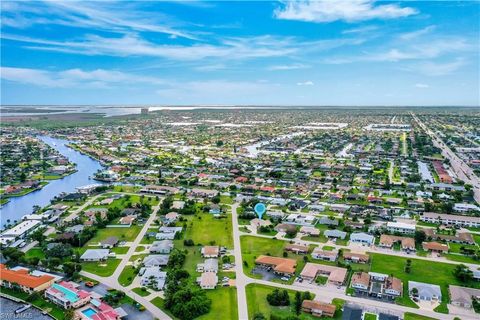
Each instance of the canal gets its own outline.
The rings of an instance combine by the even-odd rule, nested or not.
[[[20,197],[12,197],[9,202],[0,208],[0,216],[1,228],[3,229],[6,224],[21,220],[23,216],[31,213],[35,205],[43,207],[49,204],[51,199],[63,192],[74,192],[77,187],[99,182],[89,179],[98,169],[103,169],[102,165],[96,160],[66,146],[70,141],[62,139],[54,138],[47,136],[39,136],[37,137],[69,159],[69,161],[76,164],[77,172],[58,180],[53,180],[41,189]]]

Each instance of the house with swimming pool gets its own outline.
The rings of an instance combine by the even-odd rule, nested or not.
[[[75,311],[75,319],[88,320],[120,320],[129,315],[120,307],[114,308],[102,301],[97,299],[91,299],[89,304],[86,305]]]
[[[65,309],[74,308],[78,308],[88,303],[91,299],[91,294],[84,290],[78,289],[79,285],[72,282],[61,281],[61,282],[52,284],[45,292],[45,298],[62,307]]]

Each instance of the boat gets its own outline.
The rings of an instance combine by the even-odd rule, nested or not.
[[[19,308],[15,310],[15,314],[17,314],[21,313],[26,310],[30,308],[32,306],[29,304],[25,304]]]

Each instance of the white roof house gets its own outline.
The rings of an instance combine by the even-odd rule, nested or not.
[[[442,298],[442,295],[440,286],[432,284],[417,282],[413,281],[409,281],[408,284],[409,292],[411,295],[413,288],[416,288],[418,292],[418,298],[421,300],[429,301],[434,300],[439,300],[439,302]]]
[[[404,223],[400,222],[388,222],[387,225],[387,230],[391,232],[397,232],[407,234],[415,233],[415,225],[411,224]]]
[[[87,249],[84,254],[80,257],[80,260],[85,261],[98,261],[107,259],[109,254],[109,249]]]
[[[36,220],[26,220],[9,229],[5,231],[0,235],[3,237],[19,237],[24,235],[30,231],[41,225],[41,222]]]
[[[143,261],[143,263],[145,267],[156,266],[166,266],[169,260],[169,255],[150,255],[146,257],[145,257]]]
[[[366,233],[361,232],[359,233],[352,233],[350,236],[350,240],[351,242],[364,244],[371,245],[374,243],[374,236],[370,235]]]
[[[151,285],[157,289],[158,290],[162,290],[164,287],[167,275],[167,273],[161,271],[160,267],[156,266],[150,266],[152,267],[147,267],[143,268],[140,282],[142,286],[146,286]]]

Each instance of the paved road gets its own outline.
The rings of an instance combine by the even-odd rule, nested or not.
[[[480,203],[480,178],[476,176],[471,168],[459,157],[432,131],[414,114],[412,113],[413,118],[426,133],[430,136],[432,140],[434,145],[442,150],[442,155],[450,160],[451,167],[456,175],[464,182],[473,186],[474,198],[479,205]]]
[[[137,247],[140,243],[150,226],[154,221],[156,219],[160,204],[154,208],[152,213],[140,232],[130,246],[128,252],[124,255],[122,255],[122,260],[112,275],[108,277],[101,277],[94,274],[83,271],[80,272],[80,274],[91,278],[117,290],[123,291],[130,297],[142,305],[157,318],[162,320],[165,319],[172,319],[167,314],[157,307],[144,297],[142,297],[129,289],[119,284],[118,279],[119,276],[129,261],[130,257],[134,254]]]
[[[232,223],[233,231],[234,249],[235,263],[236,281],[237,295],[238,315],[240,320],[248,320],[248,310],[245,287],[247,283],[248,279],[243,270],[243,263],[241,251],[240,236],[241,234],[239,230],[237,211],[238,205],[240,204],[236,203],[231,206],[232,212]]]
[[[78,217],[78,214],[88,206],[92,204],[95,200],[103,194],[99,194],[91,198],[83,204],[83,205],[76,209],[71,212],[70,215],[64,218],[63,221],[68,222],[73,220]]]

